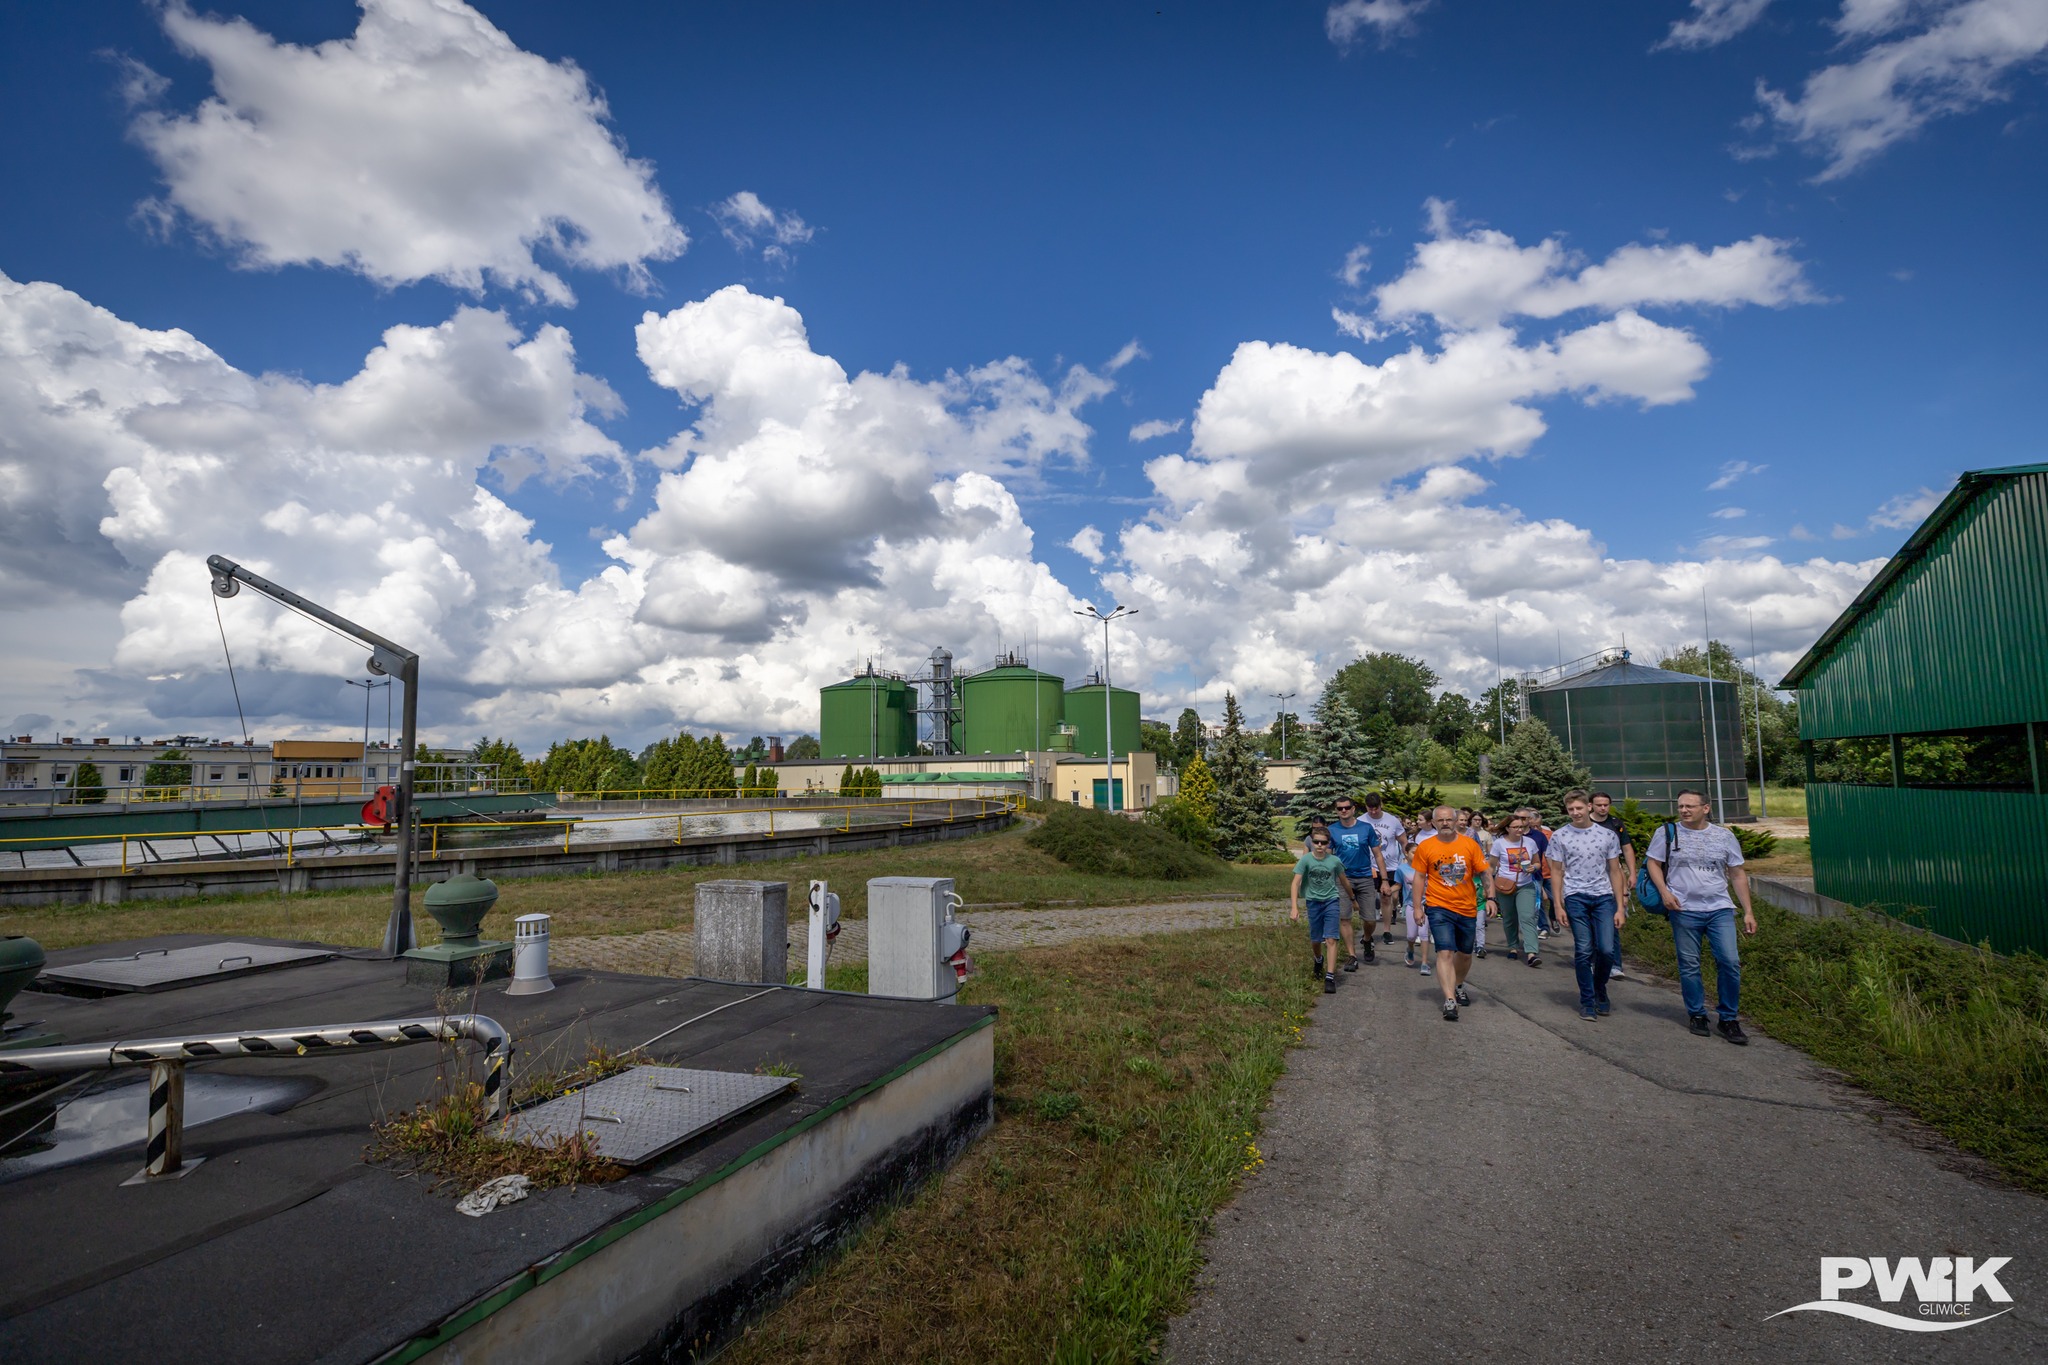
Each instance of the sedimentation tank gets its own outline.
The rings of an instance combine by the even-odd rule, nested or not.
[[[1739,701],[1734,683],[1634,664],[1623,658],[1546,686],[1530,687],[1525,694],[1528,713],[1546,724],[1580,765],[1590,769],[1594,788],[1609,791],[1617,805],[1632,797],[1654,814],[1674,815],[1676,794],[1682,787],[1702,791],[1713,805],[1716,821],[1750,819]]]
[[[1065,697],[1066,719],[1075,729],[1078,752],[1095,757],[1107,757],[1113,739],[1114,751],[1120,755],[1140,748],[1140,697],[1136,691],[1110,686],[1107,723],[1113,728],[1113,735],[1105,732],[1104,688],[1097,674],[1088,681],[1068,691]]]
[[[1063,678],[1031,668],[1015,656],[1007,656],[991,669],[967,677],[959,683],[961,720],[954,732],[955,749],[962,754],[1008,754],[1046,750],[1063,719]]]
[[[917,748],[916,698],[904,679],[880,673],[871,668],[867,672],[820,689],[820,745],[823,758],[898,757],[914,754]]]

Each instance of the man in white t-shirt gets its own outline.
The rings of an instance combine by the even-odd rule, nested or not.
[[[1365,798],[1365,819],[1378,830],[1386,866],[1380,888],[1381,943],[1391,943],[1394,919],[1402,901],[1402,880],[1405,873],[1405,825],[1401,818],[1386,810],[1380,793],[1370,793]]]
[[[1545,854],[1555,901],[1563,907],[1574,937],[1574,963],[1579,989],[1581,1018],[1591,1021],[1610,1014],[1607,985],[1626,912],[1619,841],[1611,831],[1592,822],[1592,803],[1584,791],[1566,792],[1564,806],[1571,823],[1552,833]]]
[[[1730,883],[1741,903],[1743,933],[1754,935],[1758,930],[1740,843],[1727,828],[1709,823],[1709,806],[1702,792],[1682,790],[1677,799],[1678,824],[1659,826],[1647,850],[1648,869],[1671,921],[1684,1000],[1692,1033],[1709,1037],[1700,955],[1702,936],[1708,940],[1716,963],[1718,1030],[1728,1042],[1744,1046],[1748,1041],[1739,1022],[1740,964]]]

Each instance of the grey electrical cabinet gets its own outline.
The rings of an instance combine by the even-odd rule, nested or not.
[[[885,877],[868,881],[868,928],[869,990],[871,994],[952,1002],[966,970],[967,929],[955,920],[955,907],[960,903],[951,878]]]

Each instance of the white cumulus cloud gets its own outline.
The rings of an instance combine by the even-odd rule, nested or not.
[[[1756,24],[1772,0],[1691,0],[1691,12],[1688,17],[1674,22],[1668,34],[1658,47],[1696,49],[1720,45]]]
[[[718,204],[712,212],[728,242],[743,254],[757,252],[770,264],[787,265],[792,258],[793,248],[808,242],[815,236],[815,229],[794,213],[774,210],[751,191],[743,190]]]
[[[1836,26],[1846,49],[1843,58],[1808,75],[1796,96],[1759,83],[1758,99],[1783,136],[1828,159],[1816,179],[1825,182],[1844,177],[1935,119],[1960,114],[2007,97],[2006,79],[2019,70],[2039,67],[2048,46],[2048,5],[2038,0],[1846,0]]]
[[[1341,0],[1328,6],[1325,17],[1325,29],[1329,40],[1341,48],[1348,48],[1363,34],[1370,33],[1384,44],[1396,37],[1413,31],[1415,16],[1428,9],[1434,0]]]
[[[1128,434],[1131,441],[1141,443],[1179,432],[1185,425],[1185,419],[1176,419],[1169,421],[1162,419],[1154,419],[1135,424],[1131,427]]]
[[[215,93],[188,113],[153,107],[164,88],[131,69],[123,87],[148,103],[135,116],[132,134],[156,162],[166,183],[160,214],[184,217],[258,267],[315,264],[351,269],[388,286],[433,278],[473,292],[491,283],[568,304],[573,292],[538,254],[582,268],[619,271],[635,287],[646,280],[645,262],[673,257],[687,245],[645,163],[631,158],[607,125],[607,106],[578,67],[525,52],[461,0],[361,0],[362,17],[354,35],[308,47],[279,42],[244,19],[204,16],[174,0],[163,9],[164,28],[182,51],[209,64]]]
[[[1091,564],[1100,565],[1105,559],[1103,533],[1097,528],[1091,525],[1082,527],[1067,543],[1068,547]]]

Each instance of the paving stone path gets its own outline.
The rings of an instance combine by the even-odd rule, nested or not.
[[[962,913],[958,918],[971,930],[970,952],[991,952],[1058,945],[1092,937],[1116,937],[1275,922],[1287,916],[1284,903],[1221,900],[1107,907],[994,910]],[[677,929],[598,937],[563,937],[552,942],[551,959],[556,966],[667,976],[687,975],[693,963],[691,930]],[[867,923],[864,919],[845,921],[833,951],[835,962],[864,961],[867,947]],[[789,960],[793,968],[806,961],[808,922],[799,919],[790,926]]]

